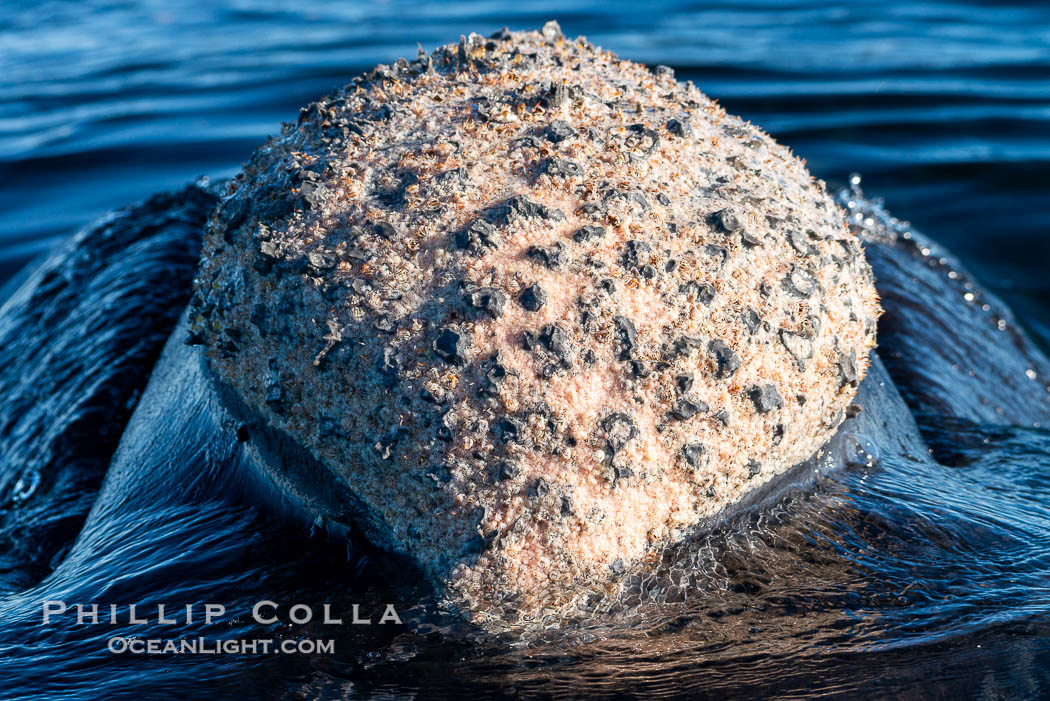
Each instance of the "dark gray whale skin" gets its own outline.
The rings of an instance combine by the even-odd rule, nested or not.
[[[100,536],[117,512],[146,503],[160,513],[164,505],[222,498],[264,506],[277,518],[344,538],[365,550],[371,547],[361,536],[370,516],[332,475],[237,407],[209,373],[199,348],[188,344],[184,310],[203,223],[216,198],[208,187],[194,184],[178,192],[155,197],[102,220],[22,274],[8,289],[0,313],[0,342],[21,355],[38,357],[36,378],[14,377],[11,367],[0,371],[0,449],[6,459],[0,479],[3,495],[30,488],[25,476],[36,473],[32,508],[24,508],[10,495],[0,515],[0,538],[21,542],[8,550],[2,570],[12,574],[0,582],[8,590],[26,587],[54,571],[72,570],[112,545]],[[942,420],[1034,426],[1050,424],[1050,365],[1000,300],[979,288],[953,257],[852,189],[839,194],[866,246],[886,312],[880,323],[878,352],[856,398],[861,413],[846,420],[823,451],[726,513],[697,527],[694,538],[741,512],[761,507],[792,491],[812,489],[817,475],[846,466],[870,464],[893,452],[920,461],[951,460],[951,446],[928,446],[915,418],[936,415]],[[49,430],[51,452],[19,454],[22,441]],[[421,577],[409,562],[395,556],[377,559],[410,580]]]

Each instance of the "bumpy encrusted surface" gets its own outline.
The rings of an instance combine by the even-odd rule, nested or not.
[[[469,616],[491,622],[564,613],[608,594],[621,570],[820,449],[842,419],[873,347],[878,301],[860,246],[826,192],[788,151],[665,70],[624,61],[580,39],[569,40],[551,22],[540,32],[474,36],[411,61],[381,67],[307,108],[250,159],[210,223],[192,311],[193,329],[217,372],[254,409],[336,472],[369,507],[368,534],[382,545],[410,554]]]

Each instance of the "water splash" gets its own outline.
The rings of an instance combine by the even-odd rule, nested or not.
[[[10,503],[17,505],[21,504],[30,499],[37,490],[41,481],[41,473],[35,469],[29,469],[21,474],[12,486],[9,495],[9,499]]]

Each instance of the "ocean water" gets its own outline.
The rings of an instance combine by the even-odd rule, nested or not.
[[[170,487],[182,500],[126,500],[70,550],[98,491],[109,456],[188,288],[195,251],[184,232],[144,247],[113,245],[139,277],[130,281],[94,267],[91,285],[75,286],[89,259],[66,258],[40,308],[77,309],[79,327],[54,334],[28,306],[16,321],[0,320],[0,592],[0,697],[146,698],[170,695],[366,698],[539,695],[737,697],[1047,698],[1050,690],[1050,438],[1037,397],[1028,416],[996,402],[1024,384],[991,386],[1008,357],[976,353],[988,332],[977,326],[923,330],[921,313],[891,315],[886,362],[924,442],[898,445],[859,432],[842,468],[675,550],[618,615],[531,639],[480,639],[433,615],[417,586],[398,577],[379,554],[283,526],[265,513],[224,501],[221,486]],[[105,212],[205,175],[225,178],[302,105],[368,68],[476,32],[537,27],[549,19],[629,58],[666,66],[794,149],[818,177],[844,185],[859,170],[866,193],[956,254],[976,280],[1015,309],[1008,322],[1046,349],[1050,346],[1050,10],[1046,3],[916,2],[778,2],[664,3],[652,11],[633,3],[350,3],[176,2],[14,2],[0,5],[0,283]],[[335,639],[336,654],[173,656],[113,655],[105,644],[129,626],[40,625],[42,599],[76,602],[223,603],[236,615],[220,624],[179,624],[178,637]],[[258,625],[244,613],[261,598],[375,612],[390,601],[406,612],[407,625],[326,628],[315,623]],[[900,294],[954,294],[948,281],[928,283],[905,266],[898,281]],[[959,357],[917,360],[924,382],[909,374],[909,349],[931,350],[934,336]],[[976,390],[953,394],[953,365],[971,369]],[[189,231],[207,203],[203,194],[182,219]],[[145,637],[173,634],[155,621],[135,630]]]

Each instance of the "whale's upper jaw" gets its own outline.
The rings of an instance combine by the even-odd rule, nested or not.
[[[552,25],[542,31],[465,39],[417,59],[380,67],[300,112],[299,119],[258,151],[229,188],[208,229],[189,322],[216,372],[248,408],[324,464],[376,515],[377,540],[409,554],[437,581],[461,594],[467,608],[514,617],[564,611],[584,599],[607,596],[626,567],[818,451],[842,421],[873,347],[878,301],[861,248],[828,196],[790,152],[664,69],[651,70],[564,35]]]
[[[844,422],[822,456],[827,470],[854,463],[861,440],[885,456],[900,450],[910,461],[928,455],[910,414],[897,395],[897,386],[921,415],[937,412],[971,421],[1023,424],[1046,421],[1046,358],[1028,339],[1004,304],[982,290],[948,252],[855,192],[842,193],[841,202],[855,202],[849,212],[861,215],[856,229],[863,237],[885,298],[888,326],[879,352],[893,369],[890,382],[876,358],[856,397],[864,412]],[[291,486],[281,473],[282,461],[269,449],[255,449],[253,437],[243,448],[253,470],[260,468],[265,489],[245,484],[256,478],[237,475],[220,462],[237,454],[238,426],[245,418],[234,418],[209,374],[200,372],[201,349],[185,347],[186,328],[178,327],[168,343],[178,353],[165,354],[157,364],[155,376],[138,403],[133,420],[138,427],[126,432],[97,509],[86,529],[89,535],[101,531],[110,511],[145,501],[153,505],[181,500],[241,495],[307,527],[323,515],[323,526],[335,534],[349,520],[337,504],[324,504],[325,497],[338,492],[338,485],[311,489],[300,484]],[[29,269],[14,294],[5,301],[3,323],[14,337],[31,338],[30,320],[44,314],[53,320],[47,337],[53,340],[65,333],[61,313],[71,313],[67,298],[52,295],[56,305],[46,310],[47,300],[33,292],[53,267],[77,266],[91,248],[106,242],[152,253],[127,257],[113,251],[100,269],[74,275],[83,304],[93,305],[93,292],[109,280],[129,292],[149,290],[150,299],[176,310],[186,293],[160,284],[171,279],[172,262],[191,249],[208,206],[207,193],[196,188],[187,197],[158,198],[106,220],[54,254],[54,260]],[[44,559],[17,566],[22,571],[44,571],[54,554],[45,544],[67,545],[33,527],[13,526],[30,549],[8,551],[8,559],[39,551]],[[54,513],[54,503],[73,504],[68,493],[36,491],[29,504],[39,510],[14,509],[10,514]],[[58,487],[71,484],[58,474],[67,467],[60,461],[39,466]],[[805,472],[787,473],[781,486],[790,489],[797,479],[809,490]],[[107,323],[127,324],[141,335],[142,326],[133,318],[109,317]],[[82,539],[77,548],[106,547],[97,535]],[[97,335],[80,330],[80,343],[97,344]],[[29,401],[26,395],[8,391],[6,401]],[[190,455],[205,456],[214,463],[203,468]],[[209,417],[207,425],[194,421],[187,412]],[[139,386],[145,384],[150,368],[140,369]],[[127,365],[113,363],[113,372],[129,373]],[[105,232],[109,226],[124,231],[118,238]],[[976,350],[946,359],[945,354],[968,349]],[[121,267],[121,275],[107,275],[112,265]],[[149,270],[164,274],[154,285]],[[83,378],[78,375],[67,377],[72,387]],[[205,410],[191,408],[199,397]],[[92,501],[82,503],[81,520]],[[919,287],[908,293],[913,278]],[[941,326],[954,331],[948,339]],[[997,320],[1006,320],[1005,332]]]

